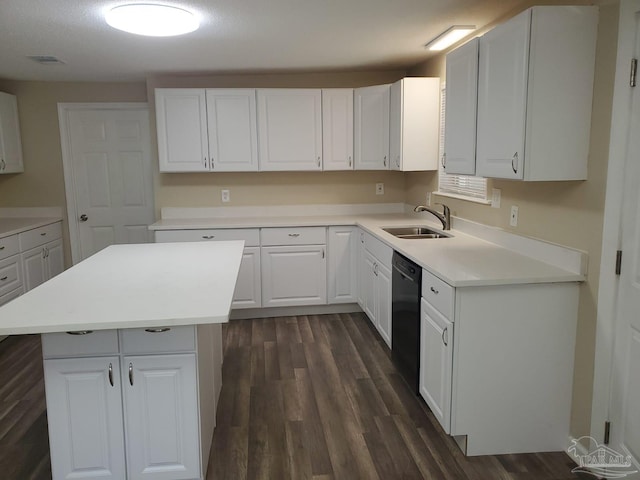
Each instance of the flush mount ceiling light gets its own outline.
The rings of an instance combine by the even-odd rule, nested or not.
[[[426,44],[424,47],[431,51],[441,51],[454,44],[474,31],[477,28],[474,26],[453,26]]]
[[[105,15],[105,20],[111,27],[131,33],[139,35],[160,37],[182,35],[196,30],[199,26],[199,22],[194,14],[183,9],[167,5],[153,4],[128,4],[118,6],[108,11]]]

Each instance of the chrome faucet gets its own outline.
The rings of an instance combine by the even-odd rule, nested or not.
[[[450,230],[451,226],[450,209],[447,205],[443,204],[437,203],[437,205],[443,205],[443,212],[442,214],[436,211],[425,206],[418,205],[414,209],[415,212],[421,212],[425,211],[430,213],[437,217],[441,222],[443,226],[443,230]]]

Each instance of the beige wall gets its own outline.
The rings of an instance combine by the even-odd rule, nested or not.
[[[158,216],[160,208],[168,206],[196,207],[203,206],[222,206],[220,189],[230,189],[231,202],[227,206],[303,204],[374,203],[404,202],[404,174],[397,172],[287,172],[185,174],[181,173],[161,173],[155,169],[155,201]],[[309,88],[354,87],[395,82],[405,75],[405,71],[384,71],[378,72],[300,73],[281,74],[161,76],[149,78],[147,84],[150,107],[154,113],[155,105],[154,88],[182,87],[245,88],[251,87],[268,88]],[[379,182],[385,183],[385,195],[375,195],[375,185]],[[157,157],[155,123],[152,127],[153,149]]]
[[[25,172],[13,175],[0,175],[0,207],[44,207],[59,206],[64,208],[66,216],[66,203],[57,104],[67,102],[146,102],[146,86],[144,82],[134,83],[91,83],[69,82],[21,82],[0,80],[0,90],[17,95]],[[71,260],[66,217],[63,230],[66,262],[70,266]]]
[[[619,4],[609,2],[601,7],[597,49],[590,150],[588,166],[588,180],[573,182],[523,182],[499,180],[490,181],[489,185],[502,190],[501,208],[497,209],[488,206],[442,197],[437,200],[447,202],[455,215],[518,233],[585,250],[589,253],[589,270],[587,281],[581,287],[574,381],[571,432],[576,437],[589,434],[594,365],[596,312],[607,167],[618,27]],[[437,175],[432,173],[406,174],[406,201],[410,204],[423,203],[426,192],[437,190]],[[409,74],[444,76],[444,57],[440,56],[411,70]],[[512,204],[519,207],[518,228],[509,227],[509,214]]]

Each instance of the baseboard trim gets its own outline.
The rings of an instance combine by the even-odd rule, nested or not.
[[[278,307],[232,310],[230,317],[231,320],[278,317],[289,316],[299,316],[329,314],[348,313],[363,312],[358,304],[352,303],[346,304],[322,305],[306,306]]]

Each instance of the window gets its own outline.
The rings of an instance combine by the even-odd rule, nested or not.
[[[435,194],[481,203],[490,203],[487,197],[488,186],[486,178],[465,175],[447,174],[440,163],[438,169],[438,190]],[[439,159],[444,155],[445,119],[446,87],[443,85],[441,92],[441,107],[439,149]]]

